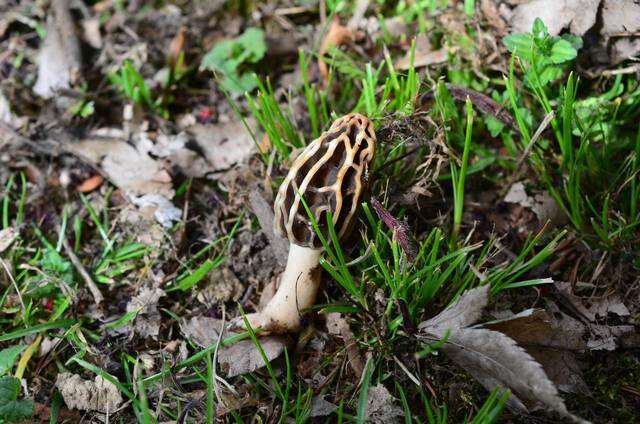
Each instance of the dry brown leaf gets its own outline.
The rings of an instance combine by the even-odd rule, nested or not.
[[[200,316],[187,319],[180,320],[180,328],[184,336],[188,338],[201,347],[205,348],[217,342],[220,330],[223,328],[223,321],[219,319],[209,317]]]
[[[330,48],[339,46],[351,43],[355,41],[356,35],[353,30],[340,24],[338,17],[336,16],[333,20],[325,37],[322,42],[319,50],[318,67],[320,75],[325,86],[328,82],[328,68],[323,58]]]
[[[160,298],[166,295],[164,291],[158,288],[145,288],[140,289],[139,294],[131,299],[126,306],[127,313],[137,311],[137,314],[132,323],[132,327],[135,333],[144,338],[150,337],[155,338],[158,336],[160,327],[161,319],[160,313],[158,307],[158,303]]]
[[[576,422],[585,422],[568,412],[564,403],[552,381],[548,377],[540,364],[511,338],[500,332],[479,328],[468,328],[479,319],[488,301],[489,287],[487,285],[466,291],[456,301],[437,316],[418,325],[427,339],[433,336],[440,338],[446,337],[446,342],[441,348],[451,359],[470,373],[489,391],[497,387],[511,390],[515,395],[510,397],[509,406],[526,411],[525,401],[529,404],[541,404]]]
[[[47,20],[46,36],[37,58],[38,68],[37,80],[33,89],[36,94],[46,99],[52,98],[59,89],[69,89],[77,77],[81,66],[81,57],[79,45],[75,32],[73,20],[69,8],[70,1],[62,0],[52,0],[50,14]]]
[[[269,240],[269,243],[274,252],[274,255],[277,259],[279,264],[285,266],[288,255],[289,243],[285,238],[281,237],[274,232],[274,220],[273,205],[265,200],[263,196],[256,190],[252,190],[249,195],[249,201],[251,209],[258,219],[259,224],[263,232]]]
[[[141,209],[150,209],[157,221],[166,227],[170,227],[173,222],[181,219],[181,211],[174,206],[169,199],[173,197],[174,192],[171,177],[161,163],[151,157],[145,144],[151,142],[140,136],[135,147],[119,139],[89,139],[74,143],[65,144],[65,149],[96,167],[116,186],[122,190],[132,203],[136,204]]]
[[[7,227],[7,228],[0,230],[0,253],[4,252],[13,242],[17,238],[18,234],[14,231],[13,227]]]
[[[621,298],[616,294],[611,294],[605,297],[595,297],[585,298],[574,295],[571,283],[567,282],[556,282],[555,286],[566,300],[591,322],[595,322],[607,318],[609,314],[616,315],[620,317],[626,317],[630,315],[628,308],[622,303]]]
[[[559,317],[553,316],[541,309],[530,309],[507,318],[482,324],[481,327],[500,332],[508,336],[514,340],[542,365],[546,373],[559,389],[566,392],[589,392],[583,379],[581,370],[573,351],[583,350],[587,348],[584,338],[587,329],[580,322],[565,315]]]
[[[87,193],[92,191],[96,189],[103,183],[104,179],[101,175],[95,175],[88,178],[76,187],[76,191],[83,193]]]
[[[84,380],[79,375],[63,372],[57,375],[56,384],[56,388],[60,391],[65,403],[69,409],[75,409],[87,411],[96,411],[104,413],[111,413],[115,412],[123,400],[119,390],[114,384],[100,376],[96,376],[94,381]]]
[[[265,364],[260,352],[254,344],[252,340],[244,340],[227,347],[221,348],[218,353],[218,362],[226,373],[228,377],[232,377],[251,372],[264,366]],[[286,337],[280,336],[267,336],[260,337],[259,341],[268,361],[271,362],[282,354],[289,341]]]
[[[364,370],[364,361],[360,352],[358,349],[354,335],[350,328],[348,323],[340,313],[327,313],[326,323],[327,329],[330,334],[336,335],[340,335],[345,344],[349,363],[355,374],[359,379],[362,375]]]
[[[229,122],[207,125],[198,124],[189,128],[188,132],[192,134],[196,142],[204,154],[209,166],[208,172],[215,172],[225,170],[236,164],[246,161],[252,155],[257,151],[256,144],[241,120],[234,120]],[[246,120],[250,128],[256,128],[256,122],[252,119]]]
[[[329,401],[325,400],[324,396],[317,396],[312,399],[309,414],[308,412],[308,417],[323,417],[327,416],[331,414],[337,410],[337,406]]]
[[[463,294],[452,304],[436,316],[419,324],[418,329],[427,331],[440,336],[444,335],[448,330],[455,331],[473,324],[479,320],[488,301],[490,285],[483,286],[468,290]]]
[[[447,49],[432,50],[431,43],[428,37],[424,34],[419,34],[415,40],[415,47],[413,64],[415,68],[419,68],[441,63],[446,62],[448,55]],[[395,62],[394,67],[400,70],[408,70],[411,65],[411,53],[409,50],[405,55],[405,56]]]
[[[365,418],[366,422],[378,424],[396,423],[400,423],[400,418],[404,416],[402,408],[397,405],[396,401],[383,384],[379,384],[370,387],[367,396],[367,402],[365,412]]]
[[[569,28],[571,32],[576,35],[584,35],[590,28],[594,26],[599,6],[601,0],[532,0],[519,5],[514,9],[511,21],[512,32],[525,33],[530,32],[536,18],[540,18],[546,25],[550,34],[554,36],[559,34],[564,28]]]
[[[100,30],[100,17],[91,17],[93,18],[84,19],[81,23],[83,30],[83,38],[89,45],[95,49],[101,49],[103,44],[102,38]]]
[[[548,377],[540,364],[533,359],[525,350],[517,345],[515,341],[501,333],[489,330],[466,328],[452,333],[442,348],[452,360],[478,378],[480,382],[489,390],[494,389],[496,384],[503,389],[509,388],[518,398],[546,408],[550,408],[575,422],[585,422],[567,411],[566,407],[555,386]],[[491,377],[488,381],[483,376]]]
[[[505,202],[510,203],[517,204],[534,212],[540,223],[552,222],[551,224],[557,226],[566,223],[566,216],[553,197],[546,191],[537,192],[532,196],[528,195],[522,182],[515,182],[510,188],[504,199]]]
[[[638,55],[640,52],[640,40],[637,36],[638,31],[640,31],[640,5],[638,2],[625,0],[603,0],[602,11],[602,28],[600,33],[603,37],[606,44],[606,54],[612,65],[617,64],[625,60]]]

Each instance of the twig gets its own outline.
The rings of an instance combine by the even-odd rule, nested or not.
[[[97,286],[86,269],[83,265],[70,246],[66,237],[62,237],[63,246],[67,255],[77,270],[84,280],[86,284],[94,299],[95,303],[99,305],[104,299],[102,294]]]

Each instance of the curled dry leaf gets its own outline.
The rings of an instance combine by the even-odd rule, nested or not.
[[[38,68],[37,80],[34,86],[34,93],[46,99],[53,97],[58,90],[70,88],[78,75],[81,65],[81,58],[79,44],[75,32],[73,20],[69,8],[70,1],[62,0],[52,0],[50,15],[47,20],[46,36],[37,58]]]
[[[114,413],[122,402],[122,397],[117,387],[112,383],[104,379],[100,376],[96,376],[94,381],[86,380],[82,379],[79,375],[64,372],[57,375],[56,388],[60,391],[65,403],[69,409],[76,409],[86,411],[96,411],[104,413]]]
[[[373,198],[371,200],[371,204],[379,218],[384,222],[387,227],[393,231],[393,235],[396,240],[405,253],[409,262],[413,263],[417,255],[417,250],[408,226],[406,222],[400,221],[388,212],[377,199]]]
[[[553,198],[545,191],[536,193],[532,196],[528,195],[522,182],[515,182],[510,188],[504,199],[506,203],[518,204],[523,207],[532,210],[536,215],[540,223],[545,223],[549,221],[554,225],[560,225],[566,222],[566,216]]]

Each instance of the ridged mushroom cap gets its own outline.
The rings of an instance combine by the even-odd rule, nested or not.
[[[368,118],[360,114],[353,113],[342,117],[333,122],[330,129],[308,145],[294,161],[289,172],[279,189],[274,203],[275,231],[297,245],[313,248],[320,248],[322,244],[314,230],[308,214],[300,198],[304,199],[324,236],[328,236],[327,213],[331,211],[333,224],[338,237],[343,237],[347,232],[359,205],[362,194],[366,187],[368,168],[375,155],[376,138],[373,126]]]

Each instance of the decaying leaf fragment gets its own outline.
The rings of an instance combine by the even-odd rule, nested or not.
[[[252,340],[243,340],[228,346],[220,346],[217,357],[223,372],[229,377],[245,374],[256,370],[265,366],[262,356]],[[181,320],[180,327],[183,334],[201,347],[205,348],[218,343],[219,332],[224,326],[223,320],[206,317],[194,317],[188,320]],[[289,344],[290,340],[283,336],[265,336],[259,338],[260,344],[266,355],[269,362],[278,358]],[[224,331],[223,338],[229,337],[235,333]]]
[[[451,359],[471,374],[489,391],[495,388],[508,389],[513,393],[509,400],[509,404],[512,408],[528,411],[525,403],[539,405],[553,410],[575,422],[585,422],[568,411],[556,387],[548,377],[540,364],[511,338],[500,332],[470,326],[478,320],[488,302],[489,286],[485,285],[466,292],[437,316],[420,324],[419,327],[425,335],[445,339],[442,349]]]
[[[47,21],[46,36],[37,58],[38,66],[38,75],[34,90],[36,94],[46,99],[52,98],[57,90],[70,88],[79,73],[81,62],[80,48],[75,32],[73,20],[69,8],[69,2],[65,0],[52,0],[51,5],[51,13]]]
[[[112,383],[104,379],[100,376],[96,376],[94,381],[86,380],[82,379],[79,375],[64,372],[57,375],[56,385],[69,409],[75,409],[87,411],[96,411],[104,413],[113,413],[119,407],[123,400],[118,388]]]
[[[516,7],[513,13],[511,24],[513,32],[529,32],[536,18],[542,19],[551,35],[557,35],[565,28],[569,28],[572,33],[578,35],[584,35],[595,23],[600,0],[532,0],[523,3]]]
[[[123,191],[128,198],[140,208],[152,207],[156,218],[163,226],[170,226],[172,222],[180,218],[181,212],[170,201],[174,193],[171,177],[163,165],[150,156],[143,139],[139,139],[138,143],[134,146],[120,139],[93,138],[74,143],[68,143],[65,147],[68,151],[100,169],[106,178]]]

